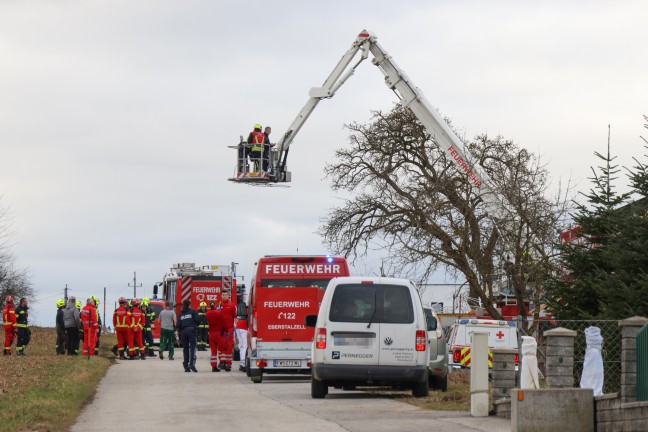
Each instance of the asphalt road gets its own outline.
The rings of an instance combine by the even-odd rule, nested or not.
[[[182,367],[182,353],[176,351],[176,359],[172,361],[151,357],[146,360],[119,361],[110,368],[106,376],[101,382],[94,400],[83,410],[72,430],[78,432],[128,430],[166,431],[193,430],[247,431],[260,430],[267,432],[334,432],[341,431],[364,432],[422,431],[441,430],[448,432],[507,432],[511,430],[511,421],[494,417],[474,418],[468,412],[428,411],[378,395],[372,395],[362,392],[331,389],[325,399],[311,400],[309,380],[303,377],[264,376],[263,384],[254,384],[240,371],[212,373],[208,360],[209,353],[200,352],[197,364],[198,373],[185,373]]]

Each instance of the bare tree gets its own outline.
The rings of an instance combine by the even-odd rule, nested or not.
[[[374,112],[371,124],[349,124],[350,146],[336,151],[337,162],[327,165],[326,174],[331,180],[333,189],[351,191],[353,197],[331,211],[318,230],[331,248],[353,258],[364,255],[377,242],[389,251],[391,259],[399,266],[415,273],[422,282],[440,266],[465,277],[469,286],[469,297],[478,299],[493,317],[501,317],[494,305],[495,296],[508,288],[519,299],[520,313],[524,314],[524,299],[540,300],[542,279],[552,266],[556,235],[567,210],[568,199],[559,190],[554,198],[547,198],[550,183],[548,173],[538,157],[499,136],[491,138],[484,134],[465,144],[468,151],[492,179],[492,187],[505,212],[497,221],[487,215],[484,203],[462,172],[458,171],[424,128],[407,109],[397,106],[388,113]],[[507,274],[508,286],[495,286],[495,274]]]
[[[8,295],[12,295],[17,299],[23,297],[33,297],[34,291],[27,271],[22,269],[17,268],[9,241],[12,235],[9,209],[0,204],[0,303],[4,302],[4,300]]]

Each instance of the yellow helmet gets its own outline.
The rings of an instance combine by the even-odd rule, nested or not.
[[[56,303],[57,307],[61,307],[65,306],[65,300],[61,298],[59,299],[58,299]]]
[[[79,299],[78,301],[77,299],[76,304],[77,309],[81,309],[82,305],[82,303]]]
[[[142,300],[142,305],[144,305],[148,306],[150,303],[150,299],[148,297],[144,297]]]
[[[262,129],[262,125],[260,124],[254,124],[254,129]]]
[[[201,301],[199,306],[202,307],[207,307],[207,303],[203,301]]]
[[[99,306],[100,301],[99,300],[95,295],[91,295],[91,297],[95,303],[95,306]]]

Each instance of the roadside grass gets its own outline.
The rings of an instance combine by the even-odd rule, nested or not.
[[[25,351],[26,355],[21,357],[16,356],[15,352],[10,356],[3,356],[0,361],[2,365],[0,375],[0,431],[67,431],[74,423],[80,411],[92,398],[98,384],[113,361],[113,355],[109,350],[115,343],[114,335],[102,335],[99,355],[88,358],[80,356],[57,356],[55,352],[56,332],[54,328],[32,327],[31,340]]]
[[[416,398],[411,395],[411,390],[402,390],[390,388],[376,388],[366,389],[368,392],[378,394],[428,410],[453,411],[470,411],[470,370],[456,370],[448,375],[448,392],[437,391],[430,389],[429,397],[421,398]]]

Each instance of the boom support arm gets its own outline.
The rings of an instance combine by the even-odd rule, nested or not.
[[[309,99],[278,143],[279,154],[276,172],[276,181],[285,181],[285,174],[287,155],[292,141],[321,99],[333,97],[335,93],[353,74],[358,65],[368,58],[369,52],[373,55],[372,63],[378,67],[384,76],[386,85],[397,94],[403,106],[410,109],[462,173],[464,172],[472,184],[480,190],[479,194],[486,206],[488,214],[496,219],[503,217],[507,206],[498,199],[498,194],[494,193],[489,177],[479,165],[472,163],[463,152],[463,144],[439,114],[429,103],[421,92],[381,46],[373,33],[365,30],[361,32],[321,87],[312,88],[309,93]],[[351,68],[346,70],[360,50],[362,56]]]

